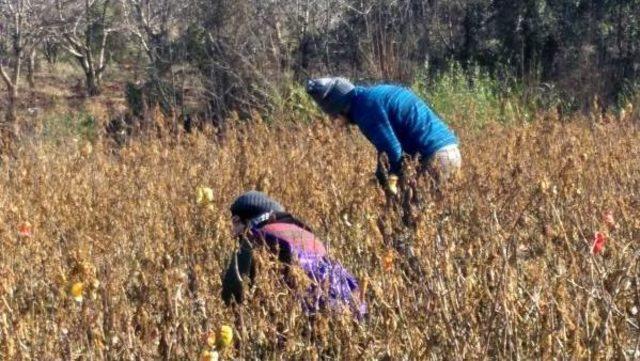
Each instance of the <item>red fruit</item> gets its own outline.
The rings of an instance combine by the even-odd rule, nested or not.
[[[387,272],[389,272],[393,270],[394,262],[394,258],[395,258],[393,253],[390,249],[383,257],[383,269]]]
[[[595,255],[599,254],[603,249],[606,242],[606,236],[600,232],[595,232],[594,237],[593,243],[591,249],[591,253]]]
[[[18,235],[22,237],[31,237],[32,235],[32,227],[30,223],[28,222],[22,222],[18,227]]]

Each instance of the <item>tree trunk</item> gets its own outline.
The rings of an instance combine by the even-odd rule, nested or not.
[[[99,80],[95,73],[91,71],[88,71],[84,74],[86,74],[86,81],[87,93],[89,97],[95,96],[100,94],[100,91]]]
[[[5,114],[5,121],[10,124],[4,126],[10,126],[16,119],[16,106],[18,94],[19,86],[20,75],[21,65],[21,60],[18,54],[14,62],[13,67],[13,72],[10,77],[0,63],[0,73],[1,77],[4,81],[7,91],[7,98],[8,102],[7,107]]]
[[[34,75],[35,70],[36,52],[34,48],[29,55],[27,66],[27,79],[29,86],[30,90],[31,89],[35,88]]]
[[[18,93],[16,85],[8,89],[8,102],[7,109],[5,115],[5,120],[9,127],[13,123],[14,123],[17,117],[16,114],[16,105]]]
[[[100,94],[100,74],[98,74],[92,62],[92,59],[89,54],[84,56],[75,56],[78,62],[82,68],[85,74],[85,80],[86,90],[87,96],[92,97]]]
[[[15,127],[16,123],[16,107],[19,83],[20,60],[18,57],[14,64],[14,74],[10,78],[0,62],[0,75],[6,86],[8,104],[4,116],[4,122],[0,122],[0,154],[4,154],[8,152],[16,137],[16,131]]]
[[[59,51],[58,45],[51,41],[47,40],[45,40],[43,48],[44,57],[49,65],[54,65],[56,62],[57,64]]]

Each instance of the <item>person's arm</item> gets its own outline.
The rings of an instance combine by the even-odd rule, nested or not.
[[[255,265],[253,260],[251,247],[241,246],[239,250],[233,254],[232,258],[222,279],[222,298],[226,305],[230,305],[234,300],[238,303],[243,303],[243,282],[242,277],[248,275],[251,281],[255,278]]]
[[[377,149],[379,153],[385,153],[389,161],[389,174],[400,175],[402,168],[402,159],[403,149],[392,127],[386,111],[378,103],[368,109],[367,119],[358,123],[360,128],[363,133]],[[376,173],[379,182],[383,183],[384,178],[384,173],[381,167],[381,162],[378,162]]]

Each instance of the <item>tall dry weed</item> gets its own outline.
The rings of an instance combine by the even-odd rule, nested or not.
[[[375,157],[370,146],[357,132],[341,130],[330,124],[251,124],[231,126],[220,136],[205,132],[186,135],[178,141],[165,138],[135,140],[117,150],[101,139],[90,145],[65,139],[50,143],[35,136],[16,147],[15,159],[5,159],[0,167],[0,359],[196,359],[204,345],[203,336],[222,323],[235,328],[236,343],[222,358],[257,359],[489,359],[632,358],[640,354],[640,270],[638,266],[640,225],[640,148],[638,127],[624,121],[594,126],[579,122],[562,125],[544,121],[519,127],[488,126],[482,133],[460,130],[465,171],[437,198],[424,191],[423,207],[413,217],[412,239],[423,273],[420,279],[410,279],[402,266],[402,255],[389,247],[379,223],[398,228],[402,221],[386,210],[385,199],[373,181]],[[266,254],[261,254],[259,279],[242,307],[225,308],[220,298],[220,274],[236,244],[231,237],[228,206],[235,196],[248,189],[261,189],[278,199],[293,213],[308,222],[328,245],[330,254],[357,275],[364,289],[370,312],[367,321],[357,325],[349,316],[322,315],[311,325],[292,295],[277,279],[277,264]],[[216,193],[210,210],[198,206],[194,199],[198,185],[210,186]],[[606,234],[605,250],[594,255],[591,248],[595,231]],[[82,304],[70,295],[71,284],[84,284]]]

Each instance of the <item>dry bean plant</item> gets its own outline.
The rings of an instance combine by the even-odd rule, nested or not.
[[[220,354],[220,359],[384,359],[389,360],[468,359],[637,359],[640,355],[640,133],[637,121],[626,117],[605,123],[578,119],[568,122],[541,118],[533,123],[511,126],[491,125],[480,131],[458,127],[464,164],[463,173],[435,192],[424,178],[412,188],[420,195],[420,207],[403,207],[411,219],[409,228],[374,181],[375,152],[356,129],[345,129],[322,119],[310,124],[268,124],[259,120],[214,131],[132,138],[117,147],[104,134],[93,141],[48,138],[37,131],[18,140],[11,155],[2,156],[0,171],[0,360],[79,360],[198,359],[206,344],[206,335],[223,324],[233,327],[233,344]],[[263,190],[282,202],[290,212],[306,221],[328,246],[329,254],[358,276],[368,307],[367,319],[358,323],[348,314],[321,313],[311,324],[291,290],[280,280],[277,263],[267,253],[259,253],[259,274],[243,305],[227,309],[220,298],[220,276],[237,244],[230,236],[229,204],[234,197],[249,189]],[[407,257],[389,245],[389,238],[397,237],[408,232],[421,271],[418,275],[406,267]],[[214,201],[204,207],[195,202],[195,190],[199,185],[214,189]]]

